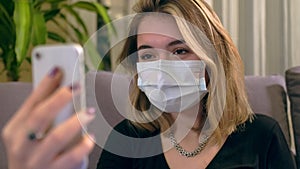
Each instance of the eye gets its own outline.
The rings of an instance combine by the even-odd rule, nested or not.
[[[149,61],[157,59],[156,58],[156,56],[152,54],[148,53],[144,54],[143,54],[139,56],[139,61]]]
[[[180,49],[176,49],[173,53],[175,55],[183,55],[189,53],[189,50],[182,48],[178,48]]]

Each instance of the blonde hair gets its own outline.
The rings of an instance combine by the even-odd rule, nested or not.
[[[254,115],[249,105],[245,88],[244,79],[244,71],[243,63],[237,49],[229,35],[222,25],[218,17],[206,2],[202,0],[141,0],[134,6],[134,10],[138,13],[151,12],[165,13],[174,16],[180,31],[186,43],[207,65],[210,76],[208,88],[209,94],[205,101],[205,107],[208,121],[212,135],[216,143],[221,143],[222,138],[230,134],[236,130],[238,125],[242,124]],[[148,123],[143,123],[133,122],[134,125],[151,131],[157,129],[164,131],[170,127],[173,121],[168,114],[164,113],[158,118],[153,121],[156,112],[146,113],[149,109],[150,103],[144,93],[139,90],[135,81],[131,98],[133,106],[139,111],[134,111],[134,118],[138,121],[151,121]],[[124,48],[119,60],[122,61],[132,54],[137,51],[137,40],[136,38],[138,25],[142,18],[136,17],[132,22],[130,33],[131,37],[126,40]],[[135,70],[135,62],[138,60],[131,60],[132,70]],[[203,38],[203,32],[206,38]],[[191,28],[196,27],[196,29]]]

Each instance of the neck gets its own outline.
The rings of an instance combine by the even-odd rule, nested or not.
[[[173,135],[177,142],[181,146],[187,151],[193,151],[198,147],[200,142],[204,140],[198,140],[200,139],[201,131],[203,124],[205,120],[203,114],[206,112],[203,112],[201,103],[199,103],[191,108],[186,110],[179,113],[170,113],[171,117],[173,118],[174,122],[171,129]],[[163,144],[165,149],[173,148],[175,146],[171,143],[169,135],[165,135],[162,139]]]
[[[190,130],[199,134],[203,125],[205,119],[204,119],[205,117],[203,116],[205,112],[203,112],[202,105],[203,104],[198,104],[190,108],[179,113],[170,113],[174,121],[174,126],[177,128],[174,130],[179,130],[175,132],[177,132],[181,130],[186,131],[186,130]]]

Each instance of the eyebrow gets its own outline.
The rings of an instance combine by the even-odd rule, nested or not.
[[[179,44],[183,44],[187,43],[183,40],[176,40],[171,42],[166,46],[171,47],[169,46],[174,46]],[[146,49],[153,48],[152,46],[148,45],[142,45],[138,47],[138,50]]]

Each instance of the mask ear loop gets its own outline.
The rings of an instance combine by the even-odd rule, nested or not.
[[[199,79],[199,87],[200,91],[202,91],[207,90],[206,85],[205,78],[203,77]]]
[[[137,85],[143,92],[144,90],[142,80],[139,76],[137,79]]]
[[[199,71],[203,73],[203,77],[202,75],[198,75],[200,76],[199,81],[199,87],[200,91],[206,91],[207,89],[205,76],[206,72],[206,68],[205,70],[206,65],[205,65],[204,61],[202,61],[203,65],[204,66],[200,68],[202,69]]]

